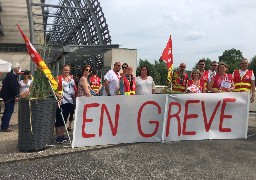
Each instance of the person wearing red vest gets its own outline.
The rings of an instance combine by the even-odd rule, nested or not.
[[[194,69],[191,74],[191,80],[188,80],[186,91],[188,93],[205,93],[206,85],[206,83],[201,79],[200,78],[201,75],[199,70],[198,69]]]
[[[178,72],[174,72],[172,80],[172,93],[185,93],[187,84],[188,76],[189,75],[185,72],[186,66],[186,64],[185,63],[181,63],[179,67],[179,71]]]
[[[124,95],[124,79],[123,79],[126,74],[127,74],[128,70],[127,71],[128,65],[129,64],[125,63],[122,65],[122,71],[124,72],[120,73],[121,78],[120,76],[119,85],[119,95]]]
[[[135,95],[136,93],[135,94],[136,90],[136,81],[134,76],[133,78],[133,68],[130,66],[128,66],[127,70],[127,74],[122,77],[123,82],[124,86],[124,93],[122,94],[127,95]]]
[[[220,62],[217,68],[217,72],[218,72],[211,80],[208,86],[208,90],[209,90],[214,93],[225,92],[231,92],[234,88],[234,84],[233,79],[231,74],[227,74],[226,71],[227,71],[227,67],[225,63],[224,62]]]
[[[200,59],[202,60],[199,60],[197,66],[198,64],[198,69],[200,72],[201,76],[200,80],[201,79],[207,83],[208,81],[208,73],[209,75],[208,71],[205,70],[205,66],[206,62],[204,59]]]
[[[90,83],[91,89],[95,92],[96,96],[99,96],[99,93],[102,86],[101,81],[101,79],[96,75],[96,71],[94,69],[92,72],[92,76],[90,78]]]
[[[76,92],[77,90],[75,82],[73,78],[70,74],[70,69],[71,69],[70,65],[64,65],[62,69],[62,75],[58,76],[57,79],[58,83],[58,87],[57,92],[55,92],[60,104],[57,109],[56,112],[56,119],[55,126],[57,137],[56,142],[58,143],[62,143],[65,141],[69,140],[68,138],[64,136],[65,130],[65,125],[67,121],[68,116],[74,111],[75,98],[77,93]]]
[[[240,68],[242,69],[234,70],[233,76],[235,89],[232,91],[237,92],[251,92],[251,96],[250,100],[251,104],[254,100],[255,92],[255,78],[254,74],[252,70],[248,70],[248,60],[244,58],[240,61]]]
[[[119,74],[122,76],[126,75],[128,71],[127,72],[128,64],[127,63],[123,63],[122,66],[122,73]]]

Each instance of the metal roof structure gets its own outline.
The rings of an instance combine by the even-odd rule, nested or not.
[[[118,48],[119,44],[111,44],[111,38],[104,14],[98,0],[41,0],[41,3],[34,3],[30,0],[27,0],[30,25],[31,38],[33,41],[33,31],[43,31],[45,40],[46,48],[42,46],[38,45],[37,48],[45,48],[46,53],[44,60],[48,63],[58,63],[61,59],[64,63],[75,64],[80,67],[86,64],[91,65],[93,69],[100,69],[103,65],[103,53],[113,48]],[[37,17],[41,17],[43,20],[41,23],[33,20]],[[41,8],[41,14],[40,11],[34,11],[33,8]]]

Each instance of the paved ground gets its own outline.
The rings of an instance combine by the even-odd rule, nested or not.
[[[0,179],[96,179],[256,179],[256,134],[256,119],[256,115],[250,114],[249,129],[248,135],[252,135],[246,140],[214,140],[192,141],[184,141],[168,143],[140,143],[90,147],[72,149],[66,145],[59,145],[47,148],[43,151],[27,153],[19,152],[17,148],[17,115],[15,114],[12,120],[12,126],[16,131],[9,133],[0,132]]]

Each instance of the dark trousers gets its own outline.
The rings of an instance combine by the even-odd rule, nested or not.
[[[5,102],[5,107],[2,118],[1,120],[2,120],[1,126],[1,130],[5,130],[5,129],[9,128],[9,124],[13,113],[14,112],[15,102],[7,102],[6,104]]]
[[[60,127],[65,126],[68,117],[73,110],[74,107],[73,104],[69,103],[65,103],[67,104],[63,104],[59,107],[61,107],[61,109],[57,108],[56,113],[56,118],[55,127]],[[64,125],[63,119],[64,117],[65,124]],[[62,116],[61,114],[62,111]],[[63,114],[63,118],[62,117]]]
[[[69,121],[72,122],[74,120],[74,116],[73,118],[75,111],[75,105],[73,105],[73,108],[70,113],[69,117]]]

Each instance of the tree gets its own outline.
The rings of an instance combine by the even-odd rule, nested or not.
[[[256,54],[252,59],[249,64],[248,69],[253,70],[254,74],[256,74]]]
[[[228,73],[232,74],[235,69],[239,69],[240,61],[243,58],[242,53],[240,50],[237,50],[233,48],[229,50],[225,50],[221,56],[219,56],[219,62],[225,62],[228,67]]]
[[[156,77],[157,79],[155,80],[159,83],[156,84],[163,85],[167,85],[167,76],[168,70],[166,64],[163,60],[158,60],[160,61],[155,61],[155,69],[157,74]]]

